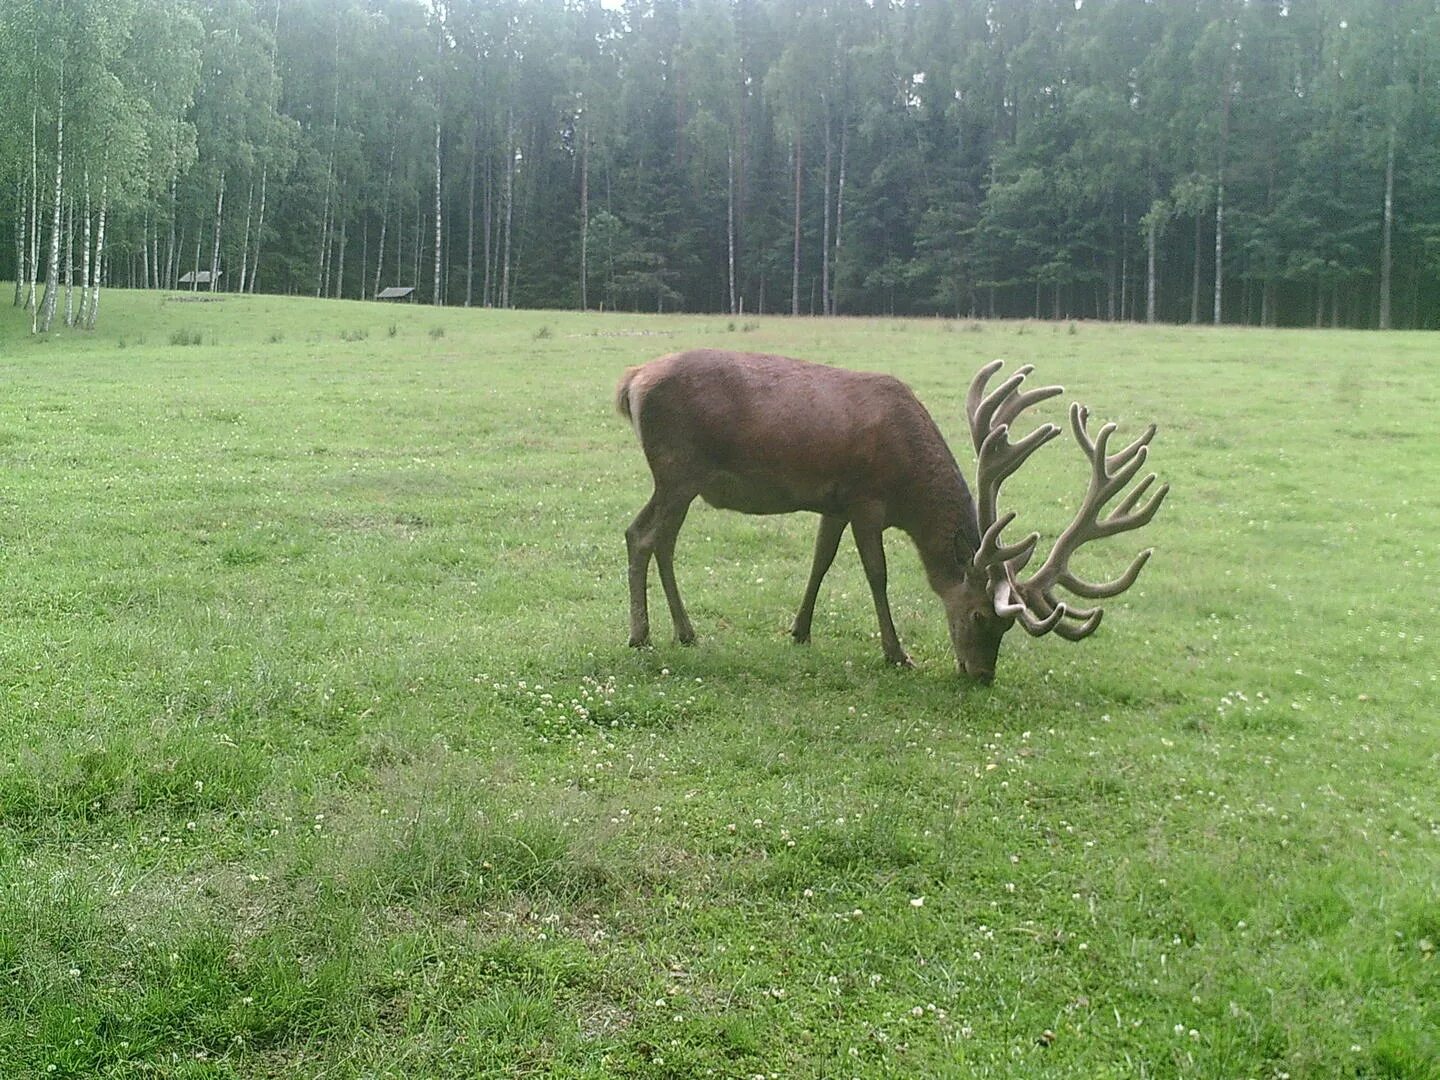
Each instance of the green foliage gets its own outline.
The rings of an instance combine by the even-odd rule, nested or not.
[[[58,279],[52,192],[61,186],[63,249],[106,259],[104,283],[173,289],[187,269],[219,269],[221,289],[353,298],[408,284],[420,303],[648,311],[851,313],[1143,320],[1152,290],[1159,321],[1218,321],[1270,325],[1371,325],[1440,326],[1440,119],[1435,82],[1440,14],[1425,0],[1342,0],[1336,3],[981,3],[650,3],[625,13],[599,3],[463,4],[134,0],[53,4],[0,0],[0,184],[13,193],[0,216],[0,274],[38,283]]]

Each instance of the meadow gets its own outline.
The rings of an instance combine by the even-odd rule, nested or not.
[[[212,301],[109,291],[99,331],[32,339],[20,311],[0,308],[0,1077],[1432,1077],[1440,1075],[1440,752],[1435,622],[1440,584],[1440,339],[1430,335],[1023,323],[524,313],[227,296]],[[634,434],[612,411],[613,384],[626,365],[693,344],[773,351],[899,375],[916,388],[967,465],[962,399],[974,368],[1000,356],[1069,391],[1039,411],[1057,422],[1073,398],[1130,432],[1159,423],[1151,462],[1174,491],[1149,529],[1088,548],[1079,569],[1098,576],[1150,545],[1157,555],[1086,642],[1008,636],[993,687],[958,680],[941,611],[904,536],[888,536],[891,602],[915,671],[885,665],[860,565],[848,538],[820,596],[811,646],[785,635],[809,567],[814,517],[748,518],[696,506],[680,539],[676,569],[701,641],[675,645],[653,573],[654,649],[627,649],[623,530],[651,490]],[[1005,488],[1020,525],[1052,538],[1081,494],[1086,467],[1067,434]]]

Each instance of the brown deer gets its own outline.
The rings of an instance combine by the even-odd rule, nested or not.
[[[1121,576],[1104,584],[1087,583],[1069,570],[1069,558],[1085,543],[1146,525],[1169,492],[1164,484],[1139,505],[1156,478],[1149,474],[1104,518],[1100,512],[1144,466],[1155,425],[1119,452],[1109,453],[1113,422],[1090,437],[1085,406],[1070,406],[1073,435],[1091,463],[1091,482],[1079,509],[1042,564],[1024,581],[1019,576],[1034,555],[1039,533],[1009,545],[1000,536],[1016,515],[998,511],[1000,485],[1061,430],[1048,422],[1013,443],[1008,432],[1025,408],[1064,392],[1059,385],[1021,391],[1031,365],[1022,367],[992,391],[987,384],[1004,363],[998,359],[981,368],[968,390],[967,413],[978,460],[975,499],[935,422],[907,385],[892,376],[840,369],[779,356],[701,349],[668,355],[626,371],[617,388],[616,407],[635,428],[654,478],[654,494],[625,532],[629,559],[630,645],[648,644],[647,569],[653,553],[679,641],[691,645],[696,636],[677,589],[673,565],[676,537],[697,494],[712,506],[756,515],[809,510],[822,515],[809,580],[791,631],[795,642],[809,642],[817,594],[849,524],[875,603],[885,658],[894,665],[913,666],[896,633],[887,600],[883,531],[898,526],[914,540],[931,586],[944,603],[959,671],[985,683],[992,681],[1001,639],[1017,621],[1034,637],[1053,632],[1074,641],[1094,633],[1104,612],[1055,598],[1057,586],[1086,599],[1114,597],[1132,585],[1152,552],[1144,550]]]

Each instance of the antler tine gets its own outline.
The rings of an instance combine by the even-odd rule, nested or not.
[[[967,392],[966,413],[971,428],[972,438],[977,453],[988,432],[977,427],[975,423],[976,413],[985,394],[985,389],[989,380],[1004,364],[1003,359],[996,359],[985,365],[976,373]]]
[[[996,413],[1005,402],[1023,383],[1030,370],[1034,370],[1029,365],[1025,365],[993,391],[983,395],[969,412],[969,418],[972,431],[972,441],[976,441],[977,451],[990,432],[1002,426],[996,419]]]
[[[994,588],[994,608],[999,615],[1016,619],[1032,636],[1039,637],[1056,628],[1067,613],[1067,609],[1063,603],[1058,604],[1044,617],[1037,616],[1026,602],[1015,599],[1014,582],[1003,578]]]
[[[1103,617],[1103,610],[1097,608],[1085,621],[1077,625],[1063,622],[1058,624],[1054,627],[1054,632],[1061,637],[1071,641],[1078,641],[1090,635],[1098,628]]]
[[[992,426],[1009,425],[1026,409],[1040,402],[1063,393],[1064,387],[1054,386],[1041,387],[1017,394],[998,408],[992,419]]]
[[[1153,423],[1147,427],[1146,431],[1123,449],[1109,456],[1106,463],[1107,469],[1113,469],[1143,448],[1149,445],[1157,431],[1157,426]]]
[[[1109,582],[1098,584],[1087,582],[1077,577],[1067,569],[1057,575],[1056,584],[1060,585],[1076,595],[1089,599],[1105,599],[1118,595],[1132,586],[1153,553],[1153,549],[1146,549],[1140,553],[1125,572],[1117,578]]]
[[[1126,487],[1144,465],[1157,427],[1153,424],[1127,446],[1111,455],[1107,448],[1117,425],[1106,422],[1092,439],[1087,429],[1088,409],[1076,402],[1070,409],[1071,426],[1077,442],[1091,464],[1091,478],[1076,516],[1060,535],[1041,567],[1025,582],[1012,582],[1011,590],[1018,601],[1037,612],[1065,606],[1051,594],[1057,585],[1082,598],[1103,599],[1118,595],[1132,586],[1150,557],[1151,549],[1141,552],[1122,575],[1108,582],[1090,583],[1069,570],[1069,558],[1085,543],[1141,527],[1152,519],[1168,493],[1169,485],[1162,485],[1145,499],[1157,477],[1152,473],[1139,482],[1105,518],[1100,515],[1106,504]],[[1099,606],[1090,609],[1068,608],[1069,621],[1057,622],[1053,628],[1060,636],[1076,641],[1094,632],[1104,614]]]
[[[1013,511],[1002,516],[987,528],[980,545],[973,557],[972,564],[979,570],[994,564],[1014,565],[1023,566],[1033,554],[1040,537],[1039,532],[1032,532],[1022,541],[1013,545],[1002,545],[999,541],[1000,533],[1015,519],[1016,515]]]

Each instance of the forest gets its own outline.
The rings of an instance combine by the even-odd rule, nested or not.
[[[363,299],[398,285],[423,304],[599,310],[1018,317],[1373,328],[1440,327],[1440,3],[1435,0],[824,0],[366,0],[0,0],[0,270],[38,333],[61,322],[93,328],[104,287],[258,292]]]

